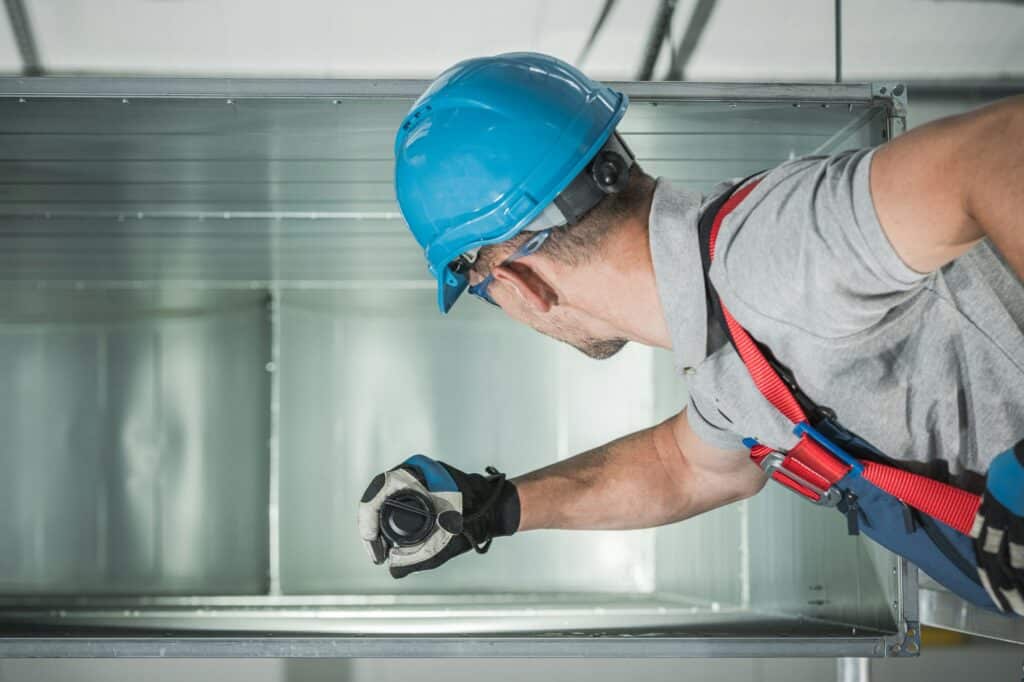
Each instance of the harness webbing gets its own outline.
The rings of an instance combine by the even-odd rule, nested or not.
[[[980,497],[951,485],[878,462],[862,461],[861,475],[872,484],[906,504],[942,522],[964,534],[969,534],[980,503]],[[794,395],[753,339],[731,314],[719,298],[720,308],[733,344],[760,393],[794,425],[808,423],[807,416]],[[849,473],[851,466],[843,462],[804,432],[795,446],[787,452],[781,466],[819,488],[826,489]],[[708,251],[713,261],[719,231],[724,220],[758,185],[759,179],[747,183],[732,194],[715,215],[709,237]],[[805,496],[817,500],[820,495],[781,473],[773,472],[772,478]],[[751,447],[751,457],[758,464],[774,450],[762,444]]]

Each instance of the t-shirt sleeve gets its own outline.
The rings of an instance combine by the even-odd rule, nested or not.
[[[687,413],[687,419],[691,428],[701,441],[718,448],[731,451],[748,449],[743,445],[743,437],[731,430],[724,419],[715,419],[718,411],[710,403],[691,391],[688,402]]]
[[[755,315],[766,317],[777,323],[792,325],[824,338],[840,338],[868,329],[920,290],[920,285],[929,275],[914,271],[903,262],[886,236],[875,211],[869,184],[873,148],[826,157],[811,157],[788,162],[767,173],[758,186],[723,223],[711,276],[724,300],[732,300],[730,307],[744,306]],[[743,321],[737,309],[731,312]]]

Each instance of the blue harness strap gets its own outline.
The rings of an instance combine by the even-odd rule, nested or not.
[[[994,612],[1000,612],[981,584],[977,574],[974,545],[970,537],[937,520],[910,508],[892,495],[882,490],[852,470],[836,484],[843,494],[843,500],[837,508],[842,513],[847,514],[852,532],[860,531],[874,541],[912,562],[932,578],[966,601]],[[831,420],[818,423],[818,430],[824,433],[848,452],[864,459],[876,459],[883,457],[877,449]]]

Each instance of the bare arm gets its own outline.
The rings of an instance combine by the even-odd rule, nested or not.
[[[521,503],[520,531],[543,528],[582,529],[625,529],[650,527],[678,521],[754,494],[764,485],[766,478],[745,452],[729,452],[706,445],[691,431],[684,411],[665,422],[515,479]]]
[[[940,120],[914,130],[882,147],[875,155],[871,170],[871,192],[879,219],[891,243],[905,263],[921,273],[935,270],[965,252],[986,235],[1001,252],[1019,277],[1024,278],[1024,96],[1017,96],[965,114]]]

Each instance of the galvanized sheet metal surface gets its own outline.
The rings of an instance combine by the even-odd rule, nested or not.
[[[267,321],[262,295],[203,295],[190,310],[161,306],[151,295],[148,302],[109,295],[102,301],[57,295],[32,297],[31,304],[9,306],[0,313],[0,380],[6,389],[0,403],[0,548],[0,594],[236,594],[262,591],[266,581],[266,484]]]
[[[210,284],[289,281],[326,286],[377,280],[426,281],[421,256],[402,226],[390,183],[393,133],[411,99],[373,99],[339,96],[333,98],[216,100],[172,99],[44,99],[0,98],[0,216],[0,279],[23,281],[185,281]],[[647,171],[699,190],[818,148],[851,122],[882,112],[866,102],[805,101],[799,108],[792,103],[679,101],[635,101],[620,128]],[[867,143],[870,137],[852,133],[843,141],[850,146]]]
[[[369,565],[354,535],[354,503],[369,477],[419,450],[474,470],[490,463],[517,474],[665,418],[684,404],[685,390],[665,354],[636,347],[597,365],[476,305],[461,306],[445,321],[437,316],[422,256],[402,226],[390,188],[392,131],[414,95],[408,83],[374,99],[372,87],[308,98],[136,98],[4,99],[13,82],[0,80],[0,281],[0,373],[16,388],[0,416],[7,439],[0,452],[0,545],[16,549],[1,556],[0,616],[38,608],[67,627],[84,622],[63,595],[124,594],[135,609],[100,596],[80,605],[92,623],[178,627],[320,629],[336,632],[449,632],[453,617],[478,632],[623,626],[641,631],[672,626],[685,645],[662,638],[608,638],[609,649],[639,655],[760,654],[882,655],[887,644],[867,628],[892,629],[891,586],[879,581],[857,541],[835,536],[831,515],[775,493],[669,528],[622,533],[535,533],[504,540],[489,555],[396,583]],[[815,150],[862,146],[877,141],[884,110],[856,88],[741,91],[729,102],[698,101],[713,91],[682,87],[688,94],[642,85],[622,129],[647,170],[698,190]],[[68,641],[51,651],[70,653],[382,655],[392,653],[507,655],[598,651],[581,638],[410,640],[362,638],[326,640],[133,640],[134,644]],[[458,599],[473,593],[506,595],[517,604],[506,616],[461,613]],[[346,615],[322,599],[374,599],[391,600],[391,607]],[[250,594],[241,612],[202,601],[201,595]],[[430,617],[402,615],[402,599],[434,599]],[[0,652],[39,652],[30,645],[0,638]],[[179,595],[165,621],[155,594]],[[307,599],[290,621],[286,599]],[[851,623],[862,629],[861,638],[846,638]]]
[[[328,293],[286,292],[282,299],[281,376],[281,491],[282,585],[286,593],[386,592],[524,592],[599,591],[645,593],[655,590],[655,531],[584,533],[537,532],[497,542],[490,553],[396,582],[366,560],[352,519],[366,482],[379,472],[420,451],[473,472],[491,464],[510,474],[519,474],[649,425],[672,412],[671,406],[652,403],[653,350],[634,346],[606,363],[594,364],[571,349],[511,325],[478,306],[462,306],[446,319],[436,314],[433,291]]]

